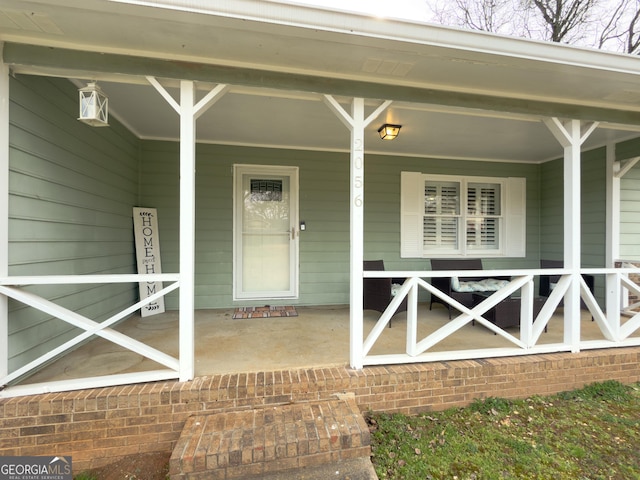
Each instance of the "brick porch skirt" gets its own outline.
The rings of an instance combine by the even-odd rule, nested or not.
[[[567,353],[389,366],[369,367],[357,372],[346,366],[233,374],[199,377],[190,382],[171,381],[0,399],[0,456],[39,455],[72,455],[75,473],[109,464],[124,456],[155,451],[172,452],[187,419],[195,414],[235,412],[262,406],[331,399],[337,393],[353,392],[360,410],[414,413],[467,405],[475,399],[489,397],[520,398],[536,394],[550,394],[576,388],[595,381],[614,380],[631,383],[640,381],[640,347]]]

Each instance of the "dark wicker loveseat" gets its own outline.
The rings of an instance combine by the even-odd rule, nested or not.
[[[431,268],[433,271],[456,270],[483,270],[482,259],[431,259]],[[473,292],[460,292],[453,290],[451,277],[431,278],[432,285],[467,307],[471,309],[474,305]],[[451,318],[452,306],[448,304],[443,300],[432,294],[429,308],[431,309],[434,303],[439,303],[445,306],[448,310],[449,318]],[[459,277],[460,281],[479,281],[488,279],[480,271],[478,275]],[[509,277],[498,277],[497,280],[509,280]]]

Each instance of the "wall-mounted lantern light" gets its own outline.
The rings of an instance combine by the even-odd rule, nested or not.
[[[90,82],[86,87],[79,89],[79,120],[90,125],[95,127],[102,126],[108,126],[108,98],[95,82]]]

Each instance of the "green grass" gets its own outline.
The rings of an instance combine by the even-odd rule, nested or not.
[[[550,479],[557,480],[640,479],[640,384],[629,386],[613,381],[590,384],[582,389],[546,397],[533,397],[522,400],[495,398],[474,401],[470,406],[414,416],[379,414],[367,414],[372,434],[372,461],[380,479],[457,479],[461,480],[500,479]]]

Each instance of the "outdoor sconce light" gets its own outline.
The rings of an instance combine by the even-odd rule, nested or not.
[[[400,128],[401,130],[401,125],[387,124],[383,124],[378,130],[379,136],[380,134],[381,139],[386,140],[392,140],[396,138],[399,134]]]
[[[102,91],[96,82],[90,82],[86,87],[79,89],[79,116],[78,120],[95,127],[102,126],[108,126],[108,97]]]

